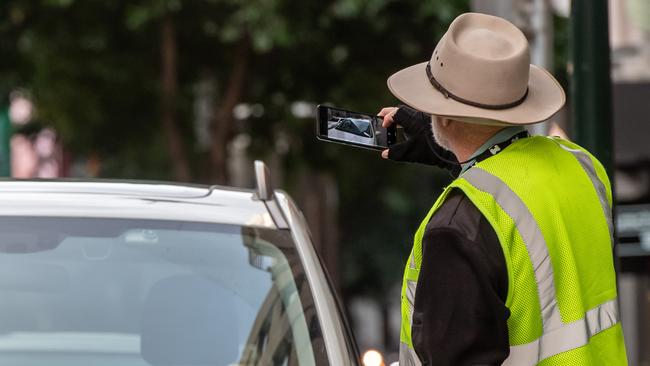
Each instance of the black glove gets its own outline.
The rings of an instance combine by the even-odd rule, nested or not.
[[[394,161],[419,163],[423,164],[436,166],[450,171],[454,177],[457,177],[461,169],[457,159],[453,153],[440,146],[434,139],[431,129],[431,117],[424,113],[415,110],[407,106],[401,105],[393,117],[393,121],[403,127],[407,140],[401,143],[389,146],[388,158]]]

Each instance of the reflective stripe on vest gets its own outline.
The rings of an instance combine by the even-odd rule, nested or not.
[[[406,343],[400,342],[399,355],[399,366],[421,366],[422,364],[413,348],[410,348]]]
[[[414,302],[417,284],[417,267],[412,254],[409,258],[409,263],[405,279],[406,283],[406,296],[408,303],[408,320],[409,324],[412,324],[412,320],[414,307]],[[410,348],[407,343],[400,342],[399,357],[399,366],[421,366],[422,364],[413,348]]]
[[[579,308],[568,310],[574,312],[569,323],[564,323],[561,317],[554,276],[554,270],[549,251],[542,229],[547,230],[546,222],[537,222],[533,213],[538,214],[539,207],[534,204],[528,208],[527,203],[530,196],[517,196],[520,188],[516,183],[511,187],[503,181],[509,181],[508,170],[502,170],[495,159],[492,164],[475,166],[463,174],[445,190],[423,221],[415,235],[414,247],[406,267],[402,292],[402,321],[409,325],[401,330],[407,334],[400,335],[400,366],[418,366],[422,364],[411,344],[411,329],[419,267],[414,253],[421,253],[421,237],[430,218],[443,203],[451,188],[462,188],[475,205],[483,199],[475,194],[484,194],[493,203],[499,206],[498,211],[508,216],[507,230],[515,229],[519,238],[517,242],[526,249],[519,252],[532,269],[525,279],[532,289],[536,286],[539,308],[538,333],[525,339],[525,343],[511,343],[509,356],[503,364],[509,366],[533,366],[550,357],[574,350],[590,344],[590,339],[597,334],[613,327],[619,323],[617,303],[615,298],[609,297],[601,304],[590,302],[592,308],[586,311]],[[610,199],[606,176],[600,177],[598,173],[604,174],[602,170],[588,153],[566,141],[550,139],[556,143],[560,154],[564,156],[563,160],[570,172],[584,171],[586,175],[579,178],[580,184],[585,187],[592,184],[598,200],[593,195],[590,202],[593,215],[598,215],[598,202],[602,207],[607,229],[601,224],[599,238],[606,241],[608,228],[610,240],[614,238]],[[540,137],[538,141],[525,142],[550,149],[548,141]],[[562,150],[571,154],[578,164],[573,164],[569,155],[562,154]],[[494,230],[503,230],[499,224],[491,221]],[[556,247],[551,246],[550,250],[555,254]],[[531,290],[529,298],[535,296]],[[503,179],[496,175],[503,173]],[[559,266],[556,271],[562,272]]]
[[[547,333],[545,332],[541,337],[534,341],[529,343],[510,347],[510,355],[503,364],[505,366],[532,366],[547,358],[588,344],[590,338],[598,333],[611,327],[618,323],[618,309],[616,300],[611,300],[587,312],[585,318],[566,324],[561,327]]]
[[[524,203],[506,184],[497,177],[475,166],[466,172],[462,177],[475,187],[480,190],[491,194],[497,203],[514,222],[525,245],[532,264],[537,285],[540,307],[542,314],[542,323],[544,333],[560,327],[562,323],[557,302],[551,261],[543,235],[534,218]]]
[[[492,195],[496,202],[513,220],[527,249],[532,264],[537,285],[540,307],[542,314],[542,321],[543,333],[541,337],[530,343],[510,347],[510,355],[503,365],[515,365],[519,366],[534,365],[547,358],[588,344],[591,337],[600,332],[613,326],[619,322],[616,300],[611,300],[588,311],[583,319],[566,324],[562,323],[557,301],[553,276],[553,269],[544,238],[534,218],[528,209],[518,196],[499,178],[478,167],[474,167],[461,176],[476,188]],[[593,165],[589,165],[591,169],[585,169],[593,182],[594,177],[600,183]],[[605,189],[596,188],[601,203],[607,202],[607,197],[602,197],[600,193],[605,194]],[[591,160],[585,155],[589,162],[582,160],[581,164],[591,164]],[[611,215],[607,219],[611,221]]]

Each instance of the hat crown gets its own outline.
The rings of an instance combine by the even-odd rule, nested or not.
[[[483,14],[467,13],[456,18],[436,47],[430,60],[431,74],[447,92],[466,100],[483,105],[506,105],[518,101],[527,93],[529,80],[530,60],[528,42],[523,33],[511,23],[501,18]]]
[[[470,123],[486,123],[502,125],[523,125],[541,122],[550,118],[564,105],[566,98],[562,87],[549,72],[530,63],[529,46],[525,35],[511,23],[503,19],[485,14],[465,13],[456,18],[439,42],[429,60],[405,68],[390,76],[387,83],[392,93],[404,103],[427,114],[446,116]]]

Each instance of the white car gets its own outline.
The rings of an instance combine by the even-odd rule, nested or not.
[[[344,141],[353,142],[366,145],[375,145],[375,137],[373,131],[372,125],[369,120],[350,118],[340,118],[335,125],[328,129],[328,137]]]
[[[286,193],[271,190],[264,164],[256,161],[257,190],[240,190],[231,188],[143,182],[0,181],[0,365],[25,366],[78,366],[301,365],[359,365],[358,355],[354,341],[313,246],[303,217]]]

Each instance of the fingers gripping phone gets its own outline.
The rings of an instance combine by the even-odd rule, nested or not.
[[[383,118],[378,116],[349,111],[337,108],[320,105],[317,108],[317,138],[321,140],[377,150],[383,150],[398,142],[397,130],[394,124],[387,128],[382,127]]]

